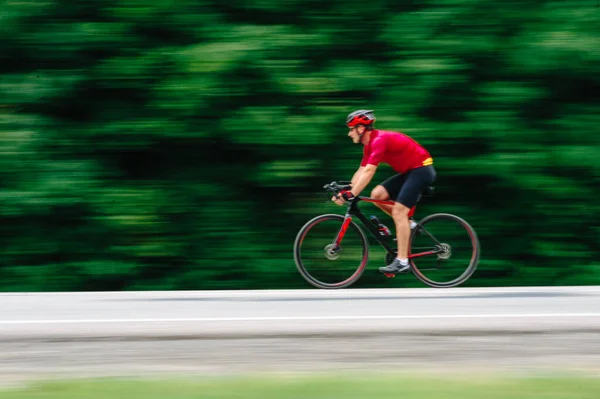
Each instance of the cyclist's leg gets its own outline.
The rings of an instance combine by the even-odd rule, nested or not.
[[[396,198],[401,190],[403,183],[404,185],[405,175],[398,174],[389,178],[379,185],[374,188],[371,193],[371,197],[380,200],[388,200],[391,198]],[[374,203],[377,207],[390,216],[392,216],[392,210],[393,206],[391,205],[380,204]]]
[[[398,253],[397,257],[400,259],[406,259],[408,255],[408,248],[410,233],[409,215],[416,204],[422,192],[435,181],[436,175],[435,169],[431,166],[426,166],[420,168],[414,169],[407,173],[405,182],[396,198],[396,203],[393,207],[392,212],[392,216],[395,222],[398,247]]]

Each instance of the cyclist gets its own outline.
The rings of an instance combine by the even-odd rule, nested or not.
[[[351,179],[351,190],[344,191],[331,199],[338,205],[343,205],[345,201],[359,195],[368,185],[375,174],[378,165],[382,162],[390,165],[397,174],[389,178],[372,190],[370,197],[381,200],[395,199],[395,205],[374,204],[393,218],[395,224],[398,249],[397,258],[387,266],[378,268],[381,272],[393,274],[407,272],[410,268],[407,257],[411,226],[409,218],[414,214],[416,204],[422,192],[436,180],[436,174],[432,158],[426,149],[410,137],[400,132],[387,131],[374,129],[374,123],[376,119],[372,110],[358,110],[349,114],[346,119],[346,125],[349,129],[348,135],[355,144],[363,144],[363,157],[359,167]]]

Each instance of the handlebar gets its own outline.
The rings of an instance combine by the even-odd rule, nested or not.
[[[330,183],[323,186],[324,189],[334,195],[338,195],[340,191],[346,190],[350,190],[351,188],[351,182],[349,181],[343,181],[337,182],[335,181]]]

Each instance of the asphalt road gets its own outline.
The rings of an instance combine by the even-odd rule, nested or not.
[[[307,371],[345,369],[401,368],[455,370],[460,369],[575,369],[600,373],[600,287],[518,288],[371,290],[225,291],[66,293],[0,293],[0,381],[46,376],[115,375],[147,373],[216,373],[270,371]]]

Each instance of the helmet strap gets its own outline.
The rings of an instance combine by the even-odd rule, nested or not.
[[[360,139],[359,142],[359,143],[363,144],[363,139],[366,132],[367,132],[367,131],[365,126],[365,131],[364,129],[363,133],[358,133],[358,130],[357,133],[358,134]]]

